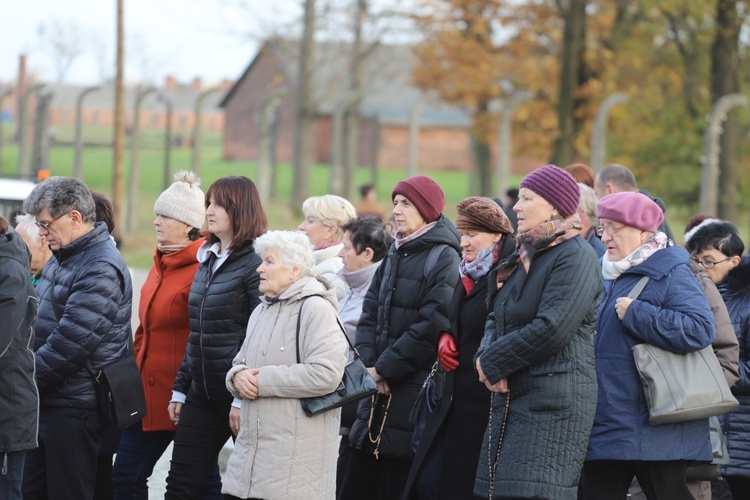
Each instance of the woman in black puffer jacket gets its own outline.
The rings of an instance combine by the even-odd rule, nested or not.
[[[398,182],[392,193],[394,206],[393,213],[397,230],[396,239],[374,276],[363,303],[363,310],[356,330],[356,347],[369,371],[378,384],[378,395],[360,401],[356,420],[350,431],[349,442],[353,449],[339,495],[339,499],[397,499],[401,496],[414,454],[411,445],[414,425],[409,418],[419,390],[437,356],[436,345],[439,334],[449,329],[448,308],[458,279],[459,247],[460,238],[454,225],[441,214],[445,202],[443,192],[436,182],[423,174]]]
[[[183,363],[177,375],[169,408],[170,418],[178,425],[165,497],[183,500],[197,498],[201,492],[221,499],[220,484],[213,485],[210,492],[200,491],[223,445],[232,434],[229,422],[229,413],[233,399],[225,386],[224,379],[244,339],[250,314],[259,303],[259,276],[256,270],[262,261],[253,248],[254,239],[267,230],[267,219],[254,183],[245,176],[230,176],[216,180],[206,192],[206,214],[208,221],[208,241],[197,251],[200,265],[191,288],[188,303],[191,329]]]

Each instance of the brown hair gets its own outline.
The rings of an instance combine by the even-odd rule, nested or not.
[[[108,232],[112,234],[115,227],[115,219],[114,208],[110,200],[106,196],[99,192],[91,191],[92,196],[94,200],[96,216],[95,218],[97,222],[100,221],[105,222],[108,228]]]
[[[1,216],[0,217],[0,234],[5,234],[5,233],[8,229],[9,225],[8,221],[5,217]]]
[[[206,192],[206,208],[213,201],[216,205],[221,206],[228,213],[232,226],[233,237],[230,245],[235,251],[252,244],[255,239],[266,231],[268,226],[267,218],[261,203],[258,191],[252,180],[244,176],[228,176],[215,180]],[[220,238],[210,232],[207,236],[209,244],[218,243]]]
[[[587,165],[582,163],[575,163],[568,166],[564,169],[578,182],[582,183],[592,188],[594,187],[595,178],[595,174],[591,168]]]

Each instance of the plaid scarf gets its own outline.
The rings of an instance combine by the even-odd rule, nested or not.
[[[543,252],[568,240],[580,234],[582,226],[578,213],[566,218],[558,218],[543,222],[531,230],[520,234],[516,237],[517,250],[498,271],[496,279],[497,289],[500,289],[521,262],[526,273],[529,272],[531,262],[536,254]]]
[[[603,278],[607,280],[615,280],[623,273],[629,269],[642,263],[657,251],[667,247],[667,235],[662,232],[658,232],[645,243],[637,248],[627,256],[620,260],[613,262],[609,260],[609,255],[607,252],[602,259],[602,270]]]

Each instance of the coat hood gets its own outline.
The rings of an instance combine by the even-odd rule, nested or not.
[[[27,247],[17,232],[10,226],[5,234],[0,235],[0,257],[13,259],[19,262],[25,269],[29,270],[31,256]]]

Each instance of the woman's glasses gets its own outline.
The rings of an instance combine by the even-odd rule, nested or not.
[[[706,269],[710,269],[712,268],[717,264],[727,261],[731,259],[731,256],[725,258],[718,261],[713,261],[709,259],[703,260],[693,257],[693,260],[697,263],[701,265]]]
[[[600,224],[595,227],[596,234],[600,237],[604,235],[605,232],[610,235],[614,235],[615,234],[627,225],[621,224],[608,223],[604,225]]]

